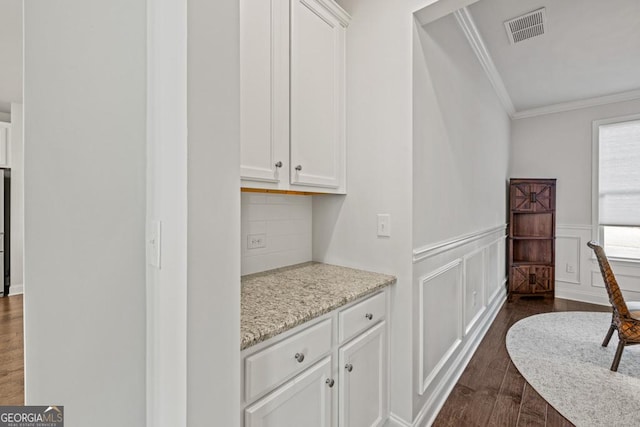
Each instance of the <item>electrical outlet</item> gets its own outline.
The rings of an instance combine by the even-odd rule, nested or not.
[[[252,235],[248,235],[247,238],[247,248],[250,249],[265,248],[266,246],[266,235],[264,234],[254,234]]]
[[[575,273],[575,267],[572,265],[568,263],[566,265],[566,272],[569,273]]]

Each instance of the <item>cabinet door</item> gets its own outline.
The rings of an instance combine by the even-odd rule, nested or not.
[[[288,186],[289,154],[289,109],[289,0],[240,0],[240,58],[241,130],[240,134],[241,146],[241,176],[242,180],[260,181],[272,184],[265,187],[277,189]]]
[[[335,387],[330,387],[326,380],[331,381],[331,356],[323,360],[280,387],[273,392],[249,407],[245,411],[245,427],[331,427],[332,413],[332,391]]]
[[[511,292],[525,294],[547,292],[552,290],[553,278],[553,267],[529,265],[530,266],[516,266],[511,268],[510,277],[510,283],[509,287]]]
[[[547,183],[525,182],[511,185],[511,207],[514,211],[523,212],[546,212],[555,210],[555,186]]]
[[[388,414],[386,339],[386,322],[383,321],[371,329],[341,348],[339,352],[340,386],[339,423],[340,427],[368,427],[382,425]]]
[[[315,0],[293,0],[292,6],[291,39],[291,137],[290,145],[291,155],[291,184],[329,188],[344,191],[345,140],[344,129],[344,65],[345,29],[337,18]]]

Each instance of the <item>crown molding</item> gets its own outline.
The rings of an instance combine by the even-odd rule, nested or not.
[[[640,99],[640,89],[597,97],[580,100],[561,103],[535,108],[519,111],[511,115],[512,119],[521,119],[562,112],[586,108],[638,99]]]
[[[342,7],[332,0],[315,0],[322,6],[337,19],[338,19],[341,25],[346,28],[350,24],[351,17]]]
[[[579,100],[560,103],[518,111],[515,108],[509,94],[488,50],[477,28],[470,12],[466,6],[453,13],[466,38],[480,62],[500,101],[510,118],[516,120],[580,109],[633,100],[640,99],[640,89],[613,94]]]
[[[455,17],[464,34],[481,64],[495,91],[501,103],[509,116],[512,117],[516,114],[515,108],[503,81],[479,32],[467,7],[464,7],[454,12]]]

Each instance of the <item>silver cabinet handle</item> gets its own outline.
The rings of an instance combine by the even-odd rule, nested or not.
[[[369,313],[365,314],[365,316],[368,320],[372,320],[373,319],[373,315],[372,313]]]
[[[302,353],[296,353],[294,357],[297,361],[298,363],[302,363],[304,360],[304,354]]]
[[[281,168],[283,164],[282,163],[281,161],[277,161],[279,162],[275,163],[275,167],[277,168]]]
[[[353,368],[352,364],[347,364],[346,363],[345,368],[348,372],[350,372],[354,369]]]
[[[296,171],[300,171],[302,170],[302,166],[301,165],[297,165],[295,168]]]
[[[335,382],[333,379],[328,379],[324,382],[328,385],[328,387],[332,388],[334,386]]]

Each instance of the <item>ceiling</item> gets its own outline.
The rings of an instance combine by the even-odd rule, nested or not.
[[[0,0],[0,112],[10,113],[10,102],[22,102],[22,0]]]
[[[640,98],[640,1],[636,0],[479,0],[466,8],[476,27],[478,36],[495,68],[494,78],[498,78],[517,115],[528,110],[615,94],[627,94],[636,90]],[[22,0],[0,0],[0,112],[9,112],[11,102],[22,102]],[[509,41],[502,22],[545,6],[547,21],[545,34],[513,45]],[[466,0],[457,2],[463,4],[473,2]]]
[[[481,0],[466,7],[478,33],[517,114],[524,111],[557,104],[568,103],[615,94],[628,94],[634,91],[633,96],[640,97],[640,0],[517,0]],[[508,20],[545,6],[547,23],[545,34],[514,44],[510,44],[503,22]]]

